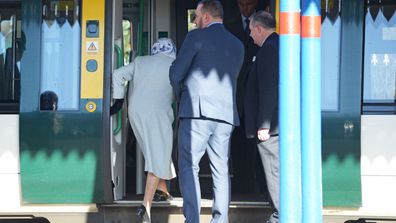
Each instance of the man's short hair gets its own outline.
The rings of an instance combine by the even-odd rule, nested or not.
[[[57,110],[58,102],[58,96],[52,91],[46,91],[42,93],[41,92],[40,99],[40,110]]]
[[[274,17],[269,13],[261,10],[254,13],[251,17],[252,26],[253,25],[259,25],[266,29],[274,29],[276,26],[276,22]]]
[[[223,7],[219,0],[202,0],[198,2],[198,5],[202,4],[202,11],[203,13],[207,13],[210,15],[214,18],[221,18],[222,20],[224,12],[223,11]]]

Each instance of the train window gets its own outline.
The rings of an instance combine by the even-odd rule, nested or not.
[[[5,5],[1,4],[0,9],[0,113],[17,113],[19,108],[20,86],[20,60],[25,47],[25,39],[23,34],[21,31],[20,10],[20,6],[16,4]]]
[[[364,74],[363,97],[363,113],[376,113],[374,114],[385,113],[396,114],[396,26],[396,5],[395,1],[389,0],[375,1],[369,0],[366,6],[365,23],[364,62]]]
[[[41,69],[40,92],[40,97],[47,95],[52,95],[57,97],[57,110],[79,110],[80,76],[81,33],[80,14],[80,1],[76,0],[65,1],[51,0],[45,0],[43,3],[42,15],[41,46]],[[55,110],[54,106],[50,106],[41,103],[48,102],[48,100],[40,100],[40,106],[41,110]]]
[[[187,12],[188,17],[187,15],[188,22],[187,20],[188,26],[188,31],[190,31],[197,28],[197,26],[194,22],[195,18],[195,9],[189,9]]]
[[[130,64],[128,63],[132,60],[133,54],[132,56],[133,42],[133,27],[132,22],[126,19],[124,19],[122,25],[123,23],[123,39],[124,57],[124,64]]]
[[[321,70],[322,74],[321,92],[322,98],[322,111],[335,112],[339,110],[339,85],[340,77],[341,35],[341,18],[340,14],[341,8],[341,0],[327,0],[322,2],[322,10],[321,14],[322,16],[321,39],[321,54],[322,66]]]

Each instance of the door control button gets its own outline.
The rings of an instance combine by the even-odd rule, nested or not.
[[[93,59],[89,59],[91,60],[88,60],[86,64],[86,68],[88,72],[95,72],[97,70],[98,64],[97,66],[97,61]]]

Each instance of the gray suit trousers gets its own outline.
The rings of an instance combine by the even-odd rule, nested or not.
[[[277,211],[279,210],[280,190],[279,164],[279,136],[272,136],[266,141],[257,143],[257,146],[263,165],[267,182],[268,190],[272,200],[274,207],[277,210],[274,214],[270,216],[269,223],[278,223],[278,215]]]
[[[230,180],[228,164],[229,158],[229,146],[230,136],[233,129],[233,126],[224,122],[205,119],[196,119],[184,118],[180,120],[178,136],[179,158],[179,182],[183,198],[183,212],[187,223],[200,223],[201,193],[198,174],[199,172],[199,162],[206,151],[209,157],[213,183],[213,192],[212,223],[228,223],[228,212],[230,200]]]

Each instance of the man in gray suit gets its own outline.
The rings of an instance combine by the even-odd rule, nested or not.
[[[257,145],[263,165],[267,182],[267,187],[275,209],[275,211],[267,222],[274,223],[278,223],[279,197],[279,144],[278,111],[279,59],[279,39],[278,35],[275,31],[276,22],[272,15],[263,11],[259,11],[252,15],[250,23],[251,36],[256,44],[260,47],[257,53],[250,72],[248,76],[245,97],[245,122],[246,136],[249,138],[257,138]]]
[[[195,22],[199,28],[188,33],[176,59],[170,69],[170,78],[179,106],[179,111],[178,115],[180,119],[178,137],[179,159],[179,181],[183,199],[183,211],[187,223],[198,223],[200,215],[200,205],[201,195],[198,174],[200,160],[206,151],[210,160],[210,166],[212,174],[214,198],[212,210],[213,222],[228,222],[228,210],[230,199],[230,182],[228,165],[229,155],[229,142],[231,133],[235,125],[239,124],[235,97],[237,77],[243,62],[244,48],[240,40],[226,30],[222,24],[223,8],[219,1],[213,0],[203,0],[198,3]]]

